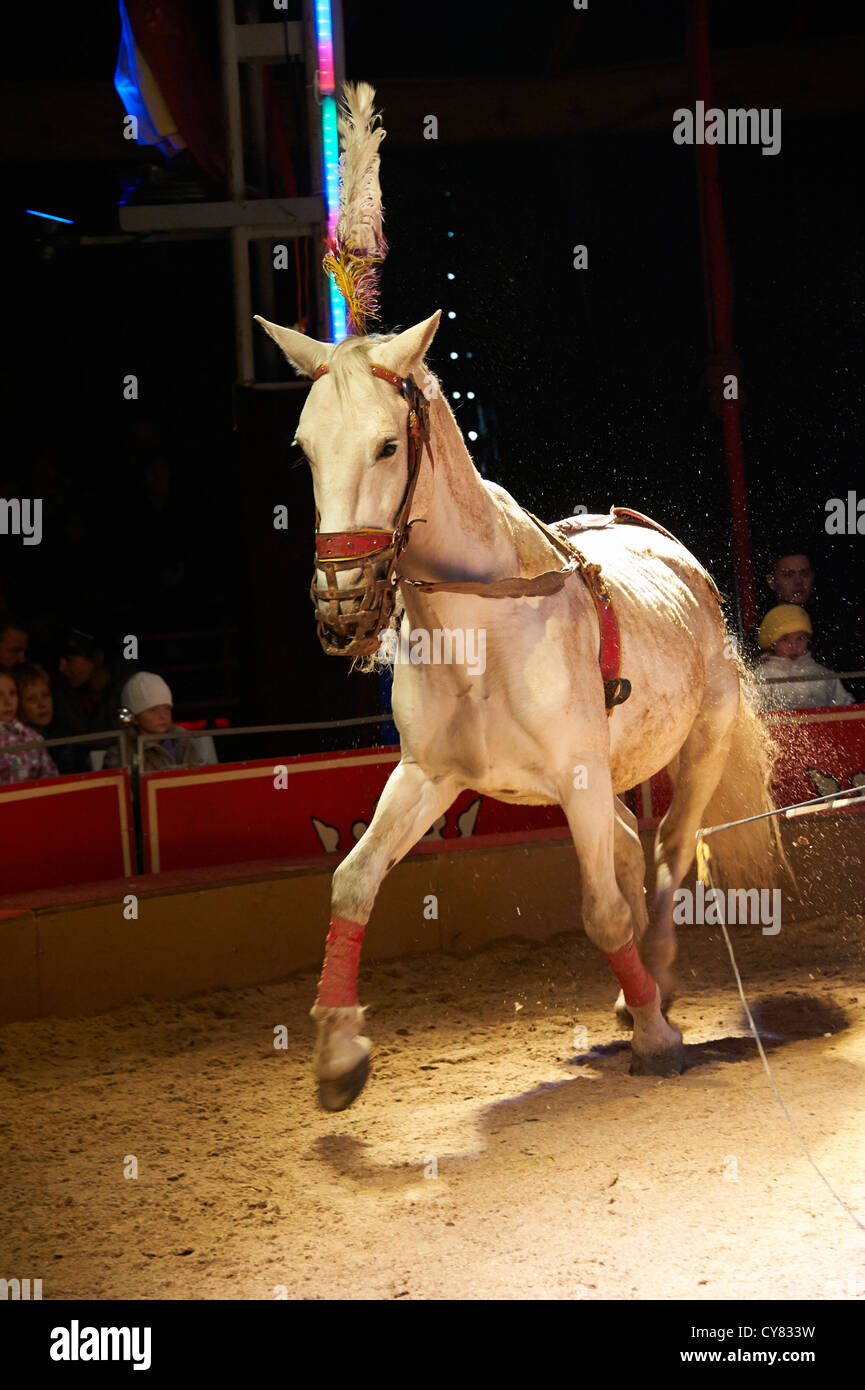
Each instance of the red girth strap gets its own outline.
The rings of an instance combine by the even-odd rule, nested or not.
[[[623,703],[630,693],[630,683],[621,677],[622,649],[620,629],[613,601],[599,574],[587,573],[584,569],[583,576],[594,601],[599,624],[599,662],[604,689],[606,710],[608,718],[617,704]]]

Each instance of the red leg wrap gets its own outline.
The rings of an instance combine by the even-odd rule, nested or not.
[[[327,1007],[345,1007],[356,1006],[358,1002],[357,981],[360,954],[365,926],[339,917],[332,917],[327,939],[324,964],[319,982],[316,1004]]]
[[[605,953],[610,966],[617,977],[624,993],[625,1003],[629,1006],[638,1007],[649,1003],[655,998],[656,982],[646,969],[640,959],[634,939],[614,953]]]

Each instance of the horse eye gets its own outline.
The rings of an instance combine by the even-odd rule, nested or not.
[[[395,442],[388,442],[383,445],[378,457],[381,458],[388,458],[392,457],[396,454],[398,446]]]

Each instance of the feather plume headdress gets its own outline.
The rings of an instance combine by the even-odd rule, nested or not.
[[[349,333],[366,334],[368,321],[378,319],[378,294],[380,269],[388,249],[382,228],[383,211],[379,178],[379,146],[386,133],[380,124],[381,116],[373,110],[375,92],[371,85],[364,83],[343,83],[343,105],[337,118],[341,150],[339,162],[339,212],[335,236],[329,239],[323,263],[325,270],[334,276],[335,282],[347,305]]]

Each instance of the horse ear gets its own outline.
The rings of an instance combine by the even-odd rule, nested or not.
[[[404,377],[409,376],[414,368],[422,361],[432,342],[438,327],[442,310],[437,310],[431,317],[404,331],[385,344],[375,346],[375,358],[377,362]]]
[[[269,322],[259,315],[253,317],[277,344],[289,362],[295,369],[299,375],[311,377],[318,366],[326,362],[330,356],[332,344],[321,342],[295,330]]]

